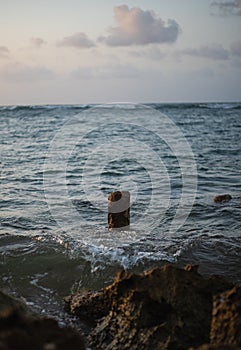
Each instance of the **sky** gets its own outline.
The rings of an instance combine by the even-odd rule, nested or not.
[[[0,0],[0,105],[75,104],[122,102],[184,102],[241,101],[241,0],[158,0],[122,1],[104,0]]]

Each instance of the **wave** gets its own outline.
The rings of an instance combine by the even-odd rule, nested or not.
[[[153,108],[158,110],[167,109],[192,109],[196,108],[201,109],[220,109],[225,110],[232,109],[236,109],[240,110],[241,108],[241,102],[229,102],[231,103],[225,102],[212,102],[210,103],[147,103],[146,105]]]
[[[0,111],[20,111],[27,110],[25,111],[38,110],[45,110],[64,109],[73,109],[84,110],[92,107],[92,105],[84,104],[75,104],[71,105],[14,105],[4,106],[0,106]]]
[[[221,102],[223,103],[209,103],[199,104],[198,106],[199,108],[216,109],[225,109],[223,110],[230,109],[241,109],[241,103],[237,102],[227,103]]]
[[[191,109],[195,108],[204,109],[221,109],[225,110],[232,109],[236,109],[241,110],[241,102],[213,102],[211,103],[145,103],[141,104],[135,103],[136,104],[126,103],[122,103],[90,104],[86,104],[50,105],[18,105],[0,106],[0,111],[21,111],[25,110],[28,111],[35,110],[33,111],[40,110],[69,109],[81,110],[85,110],[91,108],[114,108],[112,107],[123,109],[133,109],[142,108],[145,106],[153,108],[157,110],[167,109]]]

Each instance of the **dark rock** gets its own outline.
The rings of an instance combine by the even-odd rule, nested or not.
[[[84,350],[85,348],[84,343],[80,335],[75,331],[69,328],[60,328],[55,320],[47,318],[41,318],[28,314],[25,309],[23,310],[22,306],[12,298],[0,292],[0,303],[1,307],[0,314],[0,350],[59,350],[63,350],[67,349],[72,350]]]
[[[98,324],[92,331],[89,337],[90,344],[97,349],[114,350],[122,350],[129,349],[133,350],[164,349],[187,349],[191,347],[197,347],[209,341],[212,311],[212,301],[213,295],[221,292],[233,286],[217,276],[205,280],[197,271],[197,267],[189,266],[185,269],[178,269],[170,265],[166,265],[161,268],[156,268],[139,275],[123,272],[118,273],[113,284],[103,289],[97,299],[94,292],[92,299],[94,304],[84,302],[84,313],[92,312],[93,308],[96,310],[100,308],[100,314],[94,312],[93,319],[100,318]],[[72,296],[68,301],[68,307],[74,313],[81,313],[82,295],[78,301]],[[104,311],[100,306],[102,300],[106,301]],[[95,309],[96,301],[99,306]]]
[[[73,295],[68,296],[64,298],[65,304],[65,310],[82,319],[86,321],[90,321],[95,324],[99,318],[106,316],[109,312],[111,305],[111,301],[108,295],[102,291],[98,292],[86,291],[80,291]]]
[[[230,201],[232,198],[233,197],[229,194],[224,194],[222,195],[218,195],[214,197],[214,202],[218,203]]]
[[[4,311],[7,307],[7,309],[12,308],[17,308],[23,313],[27,312],[27,310],[26,305],[22,303],[18,300],[12,297],[5,293],[0,290],[0,312]]]
[[[110,193],[108,197],[108,230],[121,228],[128,229],[130,224],[130,193],[127,191],[117,191]]]
[[[213,306],[211,332],[210,339],[211,337],[211,343],[218,344],[228,344],[241,347],[241,287],[234,287],[234,288],[214,297]]]
[[[201,346],[196,349],[197,350],[241,350],[241,348],[239,347],[238,347],[231,345],[227,345],[223,344],[225,345],[219,344],[221,345],[213,344],[205,344]],[[192,348],[188,349],[191,350],[195,350]]]

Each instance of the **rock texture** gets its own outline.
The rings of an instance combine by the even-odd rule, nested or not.
[[[80,291],[73,295],[64,298],[65,304],[65,310],[78,317],[82,319],[95,325],[98,319],[102,318],[108,314],[111,307],[111,300],[109,296],[103,290],[98,292],[86,291]]]
[[[227,344],[241,347],[241,287],[234,287],[234,288],[214,297],[213,306],[212,318],[211,333],[210,337],[212,343],[217,344]]]
[[[67,349],[72,350],[84,350],[85,348],[83,340],[77,332],[69,328],[60,328],[55,320],[52,319],[35,317],[27,313],[25,308],[12,298],[0,291],[0,350],[63,350]]]
[[[178,269],[170,265],[166,265],[161,268],[152,269],[140,275],[136,275],[122,271],[117,275],[113,284],[105,288],[98,293],[93,293],[89,300],[91,293],[83,295],[71,296],[66,300],[67,306],[72,313],[84,316],[85,314],[92,315],[95,322],[99,320],[89,336],[90,345],[96,349],[115,350],[122,350],[129,349],[133,350],[184,349],[195,348],[209,341],[212,312],[212,299],[214,295],[232,287],[229,283],[220,278],[216,277],[205,279],[197,273],[197,267],[188,266],[184,269]]]

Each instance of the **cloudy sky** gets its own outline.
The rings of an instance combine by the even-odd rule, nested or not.
[[[174,102],[209,101],[241,101],[241,0],[141,0],[137,1],[91,0],[0,0],[0,105],[17,104],[98,103],[111,102]]]

